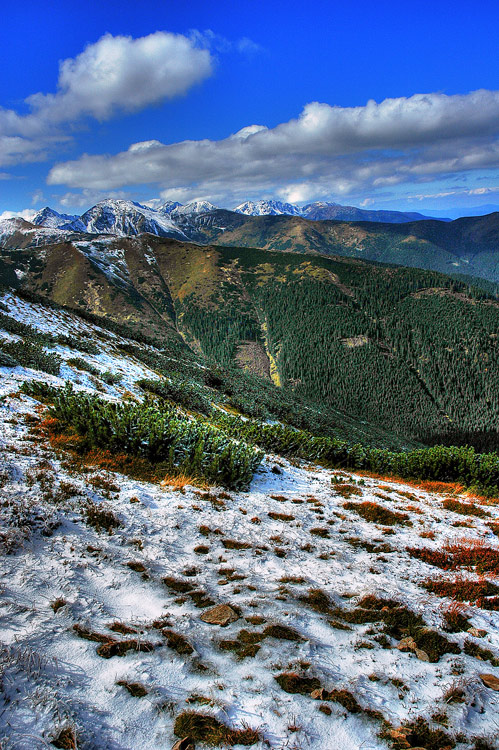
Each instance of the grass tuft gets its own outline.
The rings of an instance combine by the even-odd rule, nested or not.
[[[203,714],[192,711],[184,711],[176,717],[174,728],[175,735],[182,738],[188,737],[194,742],[199,742],[212,747],[241,745],[246,746],[254,745],[262,739],[261,733],[257,730],[248,727],[241,729],[232,729],[210,714]]]

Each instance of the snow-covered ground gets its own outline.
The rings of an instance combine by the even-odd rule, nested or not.
[[[219,488],[201,489],[187,485],[182,491],[93,468],[79,474],[34,429],[45,408],[18,390],[22,380],[36,378],[55,383],[70,379],[79,387],[95,390],[95,378],[64,363],[60,378],[21,368],[0,368],[0,574],[0,747],[4,750],[45,747],[67,726],[76,732],[79,747],[115,750],[164,750],[174,745],[174,718],[187,709],[210,713],[234,729],[249,726],[262,732],[260,747],[329,750],[372,750],[389,747],[379,736],[380,713],[394,727],[421,716],[456,736],[458,749],[473,747],[473,737],[498,736],[498,694],[480,681],[479,673],[499,674],[491,664],[465,654],[446,654],[433,664],[396,648],[397,640],[381,643],[377,623],[347,624],[340,612],[351,612],[366,594],[398,600],[442,633],[442,612],[449,600],[429,594],[420,584],[429,577],[454,576],[409,556],[406,547],[426,547],[438,550],[465,537],[497,548],[496,538],[487,524],[499,518],[494,502],[481,506],[490,516],[470,519],[442,507],[443,496],[393,481],[336,472],[267,455],[248,492],[224,492]],[[96,329],[70,315],[3,297],[17,318],[46,331],[108,337],[105,354],[78,354],[99,369],[122,374],[119,386],[102,385],[99,391],[115,399],[126,390],[138,394],[134,380],[152,375],[143,365],[112,350],[113,334]],[[274,678],[285,671],[319,679],[326,691],[348,689],[363,710],[352,714],[338,702],[285,692]],[[467,632],[445,634],[461,648],[466,638],[499,656],[498,613],[469,606],[465,609],[473,627],[487,632],[479,638]],[[350,502],[373,501],[392,511],[407,514],[412,525],[381,526],[364,520],[353,510],[345,509],[345,489],[330,481],[334,477],[351,489]],[[236,639],[241,630],[260,633],[274,623],[294,629],[302,640],[262,637],[257,654],[242,659],[219,643]],[[75,625],[117,641],[134,640],[136,645],[124,655],[104,658],[97,653],[99,643],[79,637]],[[98,531],[84,520],[87,502],[110,509],[122,524],[110,533]],[[240,617],[225,628],[205,622],[200,617],[214,604],[230,604]],[[334,616],[310,607],[309,590],[322,590],[337,610]],[[187,638],[192,653],[177,654],[162,628]],[[144,697],[133,697],[118,681],[142,684]],[[463,690],[462,703],[443,698],[451,686]],[[56,351],[66,359],[78,353],[60,346]],[[116,622],[128,634],[109,629]]]

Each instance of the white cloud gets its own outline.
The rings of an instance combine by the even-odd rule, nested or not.
[[[27,208],[19,211],[11,211],[7,210],[2,212],[0,215],[0,221],[16,217],[22,218],[29,221],[35,216],[36,212],[32,209]]]
[[[76,58],[64,60],[60,65],[57,94],[36,94],[28,98],[28,102],[39,115],[57,122],[76,119],[84,115],[90,115],[100,120],[110,119],[116,111],[136,111],[165,99],[181,95],[212,73],[212,62],[209,50],[197,48],[191,39],[180,35],[160,31],[137,39],[129,37],[105,35],[97,42],[86,47]]]
[[[194,39],[181,35],[158,31],[147,36],[135,39],[128,36],[114,36],[107,34],[75,57],[60,62],[56,93],[30,95],[26,101],[31,109],[30,114],[22,116],[12,110],[0,109],[0,163],[6,164],[45,159],[48,149],[60,144],[71,137],[61,129],[65,123],[74,123],[86,116],[105,121],[120,112],[132,112],[171,98],[184,95],[191,87],[212,75],[213,61],[210,50],[200,48]]]
[[[44,200],[44,195],[42,191],[38,190],[33,193],[31,197],[32,206],[42,203]]]
[[[100,201],[106,199],[119,199],[132,200],[131,196],[125,191],[121,190],[107,191],[104,192],[91,189],[86,189],[80,192],[68,192],[62,195],[54,195],[53,197],[63,209],[71,209],[75,208],[82,209],[86,209]]]
[[[458,196],[483,196],[492,195],[499,192],[499,186],[491,186],[489,187],[484,187],[467,189],[444,191],[437,193],[419,194],[408,196],[413,199],[419,200],[443,198]]]
[[[168,145],[155,140],[131,146],[127,151],[114,155],[82,156],[79,160],[58,164],[49,173],[48,183],[105,190],[136,184],[158,185],[164,195],[188,198],[202,194],[214,200],[267,192],[289,199],[307,200],[319,195],[348,195],[357,191],[431,179],[446,174],[499,167],[499,91],[480,90],[464,95],[424,94],[385,100],[378,104],[371,100],[364,106],[343,108],[315,102],[306,105],[300,116],[271,129],[261,125],[250,125],[222,140],[185,141]]]
[[[193,39],[198,46],[204,47],[218,53],[222,53],[237,52],[241,54],[249,56],[263,52],[264,48],[260,45],[247,37],[243,37],[234,41],[228,39],[210,29],[202,31],[194,29],[189,32],[190,39]]]

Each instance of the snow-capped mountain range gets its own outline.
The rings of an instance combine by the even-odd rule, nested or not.
[[[303,209],[290,203],[284,203],[280,201],[272,200],[260,200],[255,202],[249,201],[245,202],[237,206],[234,210],[235,212],[252,216],[275,215],[290,215],[303,216]]]
[[[98,203],[80,216],[60,213],[49,207],[45,207],[36,214],[30,222],[36,226],[69,232],[81,232],[93,234],[111,234],[119,236],[131,236],[147,232],[155,235],[185,240],[192,239],[204,215],[219,211],[214,219],[223,224],[223,217],[234,213],[247,216],[275,216],[280,215],[295,216],[312,220],[335,219],[345,221],[363,221],[401,223],[430,218],[416,213],[407,213],[392,211],[372,211],[326,202],[314,202],[301,207],[292,204],[274,200],[247,201],[239,205],[231,211],[219,208],[206,200],[195,201],[184,205],[176,201],[168,201],[154,208],[132,201],[116,199],[107,199]]]
[[[317,201],[301,206],[274,200],[260,200],[254,202],[248,201],[237,206],[234,211],[243,214],[252,216],[275,215],[287,215],[298,216],[311,220],[369,221],[373,222],[402,223],[433,218],[414,212],[404,212],[385,210],[374,210],[362,209],[352,206],[346,206],[332,202]]]

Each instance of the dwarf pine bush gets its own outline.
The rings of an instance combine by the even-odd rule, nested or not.
[[[156,404],[118,403],[107,402],[97,397],[75,392],[71,387],[65,387],[53,395],[53,404],[49,412],[63,424],[71,427],[83,438],[86,448],[103,448],[120,453],[126,453],[145,458],[154,463],[160,463],[188,474],[200,476],[212,482],[232,488],[246,488],[262,458],[262,452],[244,443],[235,441],[215,427],[200,421],[180,417],[175,411]]]
[[[53,334],[46,332],[42,332],[30,325],[17,320],[9,315],[6,315],[0,312],[0,328],[11,333],[21,336],[27,342],[47,346],[62,345],[90,354],[99,354],[99,348],[91,341],[64,334]],[[9,310],[5,305],[1,309]]]
[[[188,409],[207,415],[211,414],[212,406],[210,401],[201,391],[201,386],[197,386],[190,382],[174,374],[170,374],[167,379],[160,380],[148,379],[142,379],[137,381],[137,385],[143,389],[161,397],[172,400]]]
[[[365,467],[367,451],[359,444],[353,445],[339,439],[324,437],[316,437],[307,432],[295,429],[286,425],[261,423],[224,414],[218,414],[217,422],[228,435],[251,442],[264,449],[286,456],[302,458],[306,460],[321,461],[332,466],[343,466],[353,468],[361,468]]]
[[[9,342],[1,342],[0,348],[5,353],[11,356],[19,365],[42,371],[54,375],[59,375],[61,359],[57,354],[49,353],[45,352],[44,347],[37,343],[26,341],[13,341]]]
[[[232,487],[243,486],[248,483],[262,456],[261,452],[249,447],[247,443],[280,455],[318,462],[334,468],[364,469],[381,474],[413,479],[457,482],[492,494],[499,492],[499,457],[497,453],[480,454],[468,446],[439,446],[399,452],[362,446],[333,438],[315,436],[282,424],[263,423],[217,412],[215,426],[196,420],[187,420],[165,405],[110,404],[95,397],[85,396],[32,381],[24,384],[22,390],[29,395],[49,401],[54,400],[54,415],[66,424],[74,426],[78,433],[87,437],[90,446],[108,447],[112,444],[118,450],[144,456],[154,461],[169,461],[172,466],[181,467],[187,472],[196,470],[202,476]],[[209,455],[202,457],[205,450]]]
[[[93,375],[99,375],[100,373],[98,369],[89,363],[82,357],[73,357],[66,360],[66,363],[80,370],[88,372]]]
[[[328,437],[316,437],[305,431],[297,430],[285,425],[260,423],[220,413],[217,417],[217,423],[228,435],[250,442],[262,448],[282,455],[320,462],[336,468],[365,469],[382,474],[399,476],[403,478],[455,482],[459,482],[469,487],[474,486],[490,493],[499,492],[499,455],[495,453],[479,454],[470,446],[436,446],[408,451],[397,452],[367,447]]]

